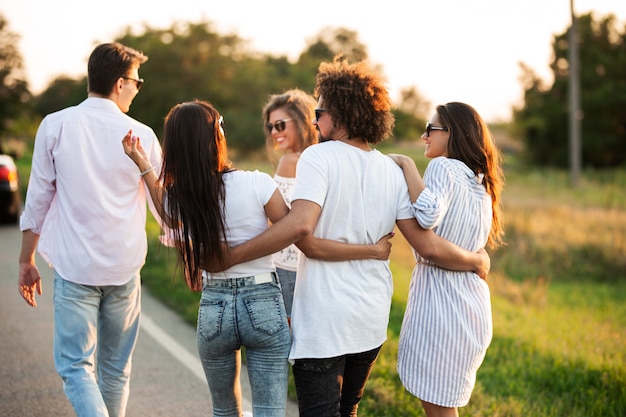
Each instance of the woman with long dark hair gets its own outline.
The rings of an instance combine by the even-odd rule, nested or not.
[[[275,169],[274,178],[286,203],[290,207],[296,180],[295,176],[297,163],[302,152],[310,146],[318,142],[318,136],[314,123],[314,111],[317,103],[313,96],[298,89],[292,89],[279,94],[271,95],[262,112],[262,118],[265,126],[266,150],[270,161]],[[272,255],[280,281],[288,319],[290,319],[295,287],[297,266],[301,251],[293,244]]]
[[[492,320],[489,288],[486,282],[473,272],[452,271],[443,268],[425,259],[416,251],[417,263],[413,273],[398,349],[398,371],[404,387],[421,400],[427,416],[458,416],[457,408],[467,405],[473,390],[477,371],[483,360],[492,337]],[[432,230],[447,240],[470,251],[476,251],[488,244],[492,247],[502,244],[503,232],[500,195],[504,184],[501,155],[485,122],[473,107],[463,103],[452,102],[437,107],[422,136],[426,145],[424,155],[431,159],[422,180],[413,160],[407,156],[391,155],[404,170],[411,199],[413,212],[421,227]]]

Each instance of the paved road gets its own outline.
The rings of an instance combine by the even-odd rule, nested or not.
[[[53,367],[52,350],[52,272],[39,257],[37,261],[43,280],[43,295],[38,298],[38,308],[32,308],[24,302],[17,291],[18,257],[21,235],[16,226],[0,226],[0,417],[66,417],[75,415],[63,392],[62,383]],[[211,415],[211,398],[197,353],[195,330],[157,301],[144,288],[142,298],[142,327],[134,356],[130,398],[127,411],[127,417],[161,416],[166,417],[205,417]],[[242,374],[245,409],[251,411],[249,381],[244,367]],[[294,417],[298,415],[296,403],[288,402],[287,417]]]

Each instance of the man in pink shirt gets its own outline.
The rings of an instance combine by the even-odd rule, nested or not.
[[[157,137],[151,128],[126,115],[143,82],[138,73],[140,67],[148,58],[140,52],[118,43],[107,43],[96,46],[88,61],[88,98],[78,105],[47,115],[41,123],[36,136],[31,171],[24,212],[20,220],[20,228],[23,232],[21,252],[19,258],[19,292],[29,305],[36,307],[35,293],[42,294],[41,278],[35,262],[36,249],[54,271],[54,360],[57,371],[63,380],[65,392],[78,416],[124,416],[128,399],[132,355],[139,331],[140,301],[140,271],[145,262],[147,243],[145,228],[147,204],[157,216],[137,167],[124,153],[120,146],[120,139],[130,130],[140,137],[154,167],[161,167],[161,149]]]

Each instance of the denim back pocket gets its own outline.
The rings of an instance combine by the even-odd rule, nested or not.
[[[270,335],[276,334],[285,328],[287,324],[286,315],[283,304],[282,299],[279,294],[273,295],[258,295],[245,298],[245,305],[254,328]]]
[[[222,300],[209,300],[202,298],[200,302],[198,314],[198,333],[207,340],[211,340],[219,335],[221,331],[226,302]]]

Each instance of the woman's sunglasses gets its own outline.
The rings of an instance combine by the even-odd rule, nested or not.
[[[435,130],[444,131],[448,131],[448,128],[446,127],[438,126],[427,123],[426,126],[425,133],[426,131],[426,136],[429,137],[431,132],[431,131]]]
[[[269,133],[271,134],[273,129],[277,129],[277,132],[281,132],[285,130],[286,126],[286,122],[292,120],[292,119],[287,118],[289,119],[285,119],[279,120],[273,123],[268,123],[267,122],[266,127]]]

